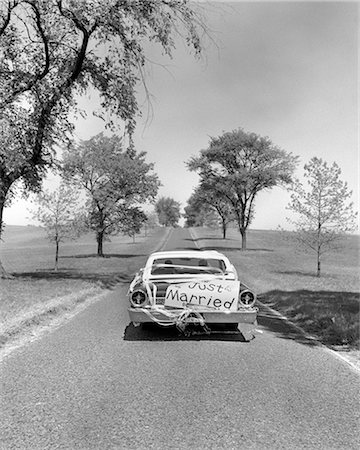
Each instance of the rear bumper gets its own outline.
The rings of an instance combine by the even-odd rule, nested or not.
[[[237,324],[237,327],[246,340],[251,340],[254,336],[253,332],[257,326],[257,308],[249,308],[251,309],[233,312],[213,311],[206,311],[196,310],[203,318],[205,323],[211,328],[211,324],[221,324],[221,326],[226,326],[226,324]],[[162,312],[160,307],[155,309],[150,307],[146,308],[128,308],[130,319],[136,326],[142,323],[156,323],[161,326],[178,326],[175,320]],[[164,312],[169,312],[175,315],[184,310],[168,310],[163,309]],[[186,327],[186,324],[192,323],[192,319],[190,315],[183,323]]]
[[[201,314],[205,322],[210,324],[213,323],[224,323],[252,324],[256,324],[258,308],[250,308],[252,309],[232,312],[217,311],[217,310],[212,311],[206,310],[205,311],[197,310],[197,312]],[[136,323],[159,322],[171,325],[173,322],[167,315],[163,314],[159,308],[155,309],[149,308],[128,308],[129,315],[132,322]],[[179,312],[179,310],[165,310],[171,312]]]

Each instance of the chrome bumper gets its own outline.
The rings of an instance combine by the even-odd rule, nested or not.
[[[251,309],[232,312],[214,310],[214,311],[196,309],[203,317],[205,322],[210,324],[213,323],[228,323],[251,324],[256,324],[258,308],[252,308]],[[140,323],[153,322],[148,313],[155,317],[159,321],[170,324],[172,321],[158,309],[146,308],[128,308],[130,320],[135,323]],[[177,312],[180,310],[165,310],[171,312]]]
[[[257,326],[257,316],[258,308],[254,307],[247,310],[244,310],[232,312],[201,310],[197,308],[197,312],[203,317],[205,324],[233,324],[237,324],[238,329],[247,341],[252,339],[254,336],[253,332]],[[130,319],[134,324],[136,326],[142,323],[157,323],[161,326],[172,326],[177,324],[169,316],[163,313],[160,308],[154,309],[150,307],[146,308],[128,308]],[[164,312],[172,312],[175,314],[181,312],[179,309],[175,310],[163,309]],[[191,316],[183,323],[188,324],[192,322]],[[197,320],[195,319],[195,324]]]

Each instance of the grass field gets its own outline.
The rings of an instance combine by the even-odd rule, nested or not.
[[[325,256],[322,266],[322,274],[320,278],[316,277],[316,259],[314,255],[303,253],[279,231],[262,231],[250,230],[248,234],[248,250],[240,252],[240,237],[237,231],[231,228],[226,239],[222,240],[219,231],[209,229],[195,228],[194,233],[197,238],[197,244],[201,249],[212,248],[225,253],[236,266],[241,280],[257,292],[259,300],[277,310],[308,332],[316,336],[325,344],[335,346],[339,345],[354,348],[359,348],[359,293],[360,289],[359,274],[359,236],[351,235],[343,238],[342,247]]]
[[[329,253],[323,262],[321,278],[316,277],[316,261],[314,256],[302,253],[278,231],[262,231],[250,230],[248,234],[248,250],[240,251],[240,237],[236,229],[229,230],[227,239],[222,239],[220,231],[194,227],[193,232],[200,249],[216,249],[226,254],[237,267],[241,280],[257,292],[259,300],[282,313],[305,330],[318,337],[324,344],[353,349],[359,347],[359,236],[349,236],[344,239],[342,249]],[[155,251],[165,237],[166,230],[161,228],[155,229],[147,236],[138,236],[135,243],[128,237],[119,236],[104,244],[105,258],[97,258],[96,253],[96,243],[93,235],[87,235],[76,241],[63,244],[60,249],[59,271],[54,272],[54,248],[46,239],[44,231],[35,227],[10,227],[5,228],[4,241],[0,243],[0,253],[4,266],[16,278],[12,280],[0,280],[0,345],[5,342],[20,329],[32,323],[34,312],[40,319],[72,308],[78,303],[100,295],[107,289],[111,289],[119,282],[129,283],[137,269],[143,265],[149,253]]]
[[[107,289],[111,289],[119,282],[130,282],[132,275],[142,266],[150,252],[154,251],[164,237],[166,230],[159,228],[153,231],[147,236],[137,236],[135,244],[130,237],[119,236],[112,238],[111,242],[104,242],[105,258],[97,258],[96,253],[96,242],[94,236],[89,234],[75,241],[63,243],[60,247],[59,270],[54,272],[54,246],[47,241],[45,233],[41,228],[33,227],[7,226],[0,247],[1,260],[7,271],[16,278],[10,280],[0,279],[0,346],[6,342],[21,329],[31,326],[34,322],[45,322],[48,317],[71,309],[79,303],[100,295]]]

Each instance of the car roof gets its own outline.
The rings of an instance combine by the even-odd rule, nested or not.
[[[171,251],[153,252],[148,258],[152,260],[158,258],[184,257],[195,258],[219,258],[227,260],[227,257],[221,253],[215,250],[185,250],[181,251],[174,250],[176,251]]]

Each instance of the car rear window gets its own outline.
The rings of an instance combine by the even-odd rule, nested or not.
[[[158,258],[153,261],[151,273],[157,275],[155,274],[178,273],[201,273],[202,271],[206,272],[207,270],[211,271],[212,268],[218,270],[214,271],[217,272],[219,269],[224,272],[226,267],[224,261],[220,259],[210,258],[177,257],[173,258]]]

